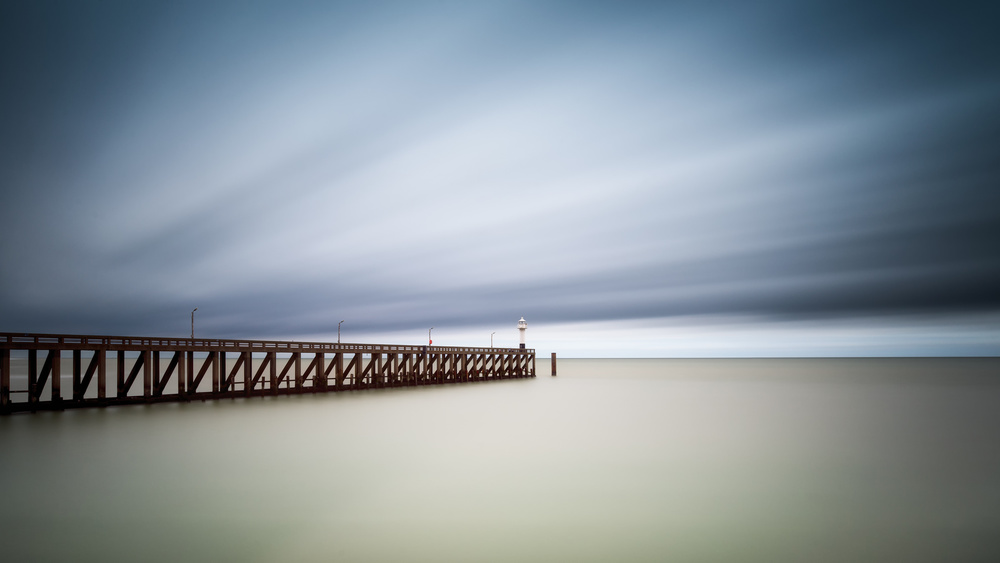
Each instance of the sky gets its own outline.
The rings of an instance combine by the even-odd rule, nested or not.
[[[194,307],[197,337],[335,340],[341,319],[344,342],[425,343],[430,326],[436,344],[473,346],[517,344],[517,319],[528,320],[528,345],[547,355],[628,357],[1000,355],[1000,4],[988,2],[205,2],[1,0],[0,13],[0,331],[187,337]]]

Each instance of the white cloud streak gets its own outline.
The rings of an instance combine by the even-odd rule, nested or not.
[[[23,115],[75,114],[82,126],[57,144],[65,124],[15,127],[0,140],[8,150],[0,234],[4,237],[1,310],[19,329],[164,332],[176,310],[197,302],[221,334],[249,330],[269,335],[323,332],[326,317],[358,317],[373,337],[436,322],[475,327],[506,315],[542,317],[548,324],[730,316],[762,322],[834,322],[829,318],[996,311],[1000,269],[987,242],[997,234],[996,169],[989,156],[998,139],[996,63],[956,46],[950,34],[969,33],[974,14],[958,13],[950,23],[916,17],[904,25],[876,10],[864,24],[842,17],[857,6],[801,8],[779,3],[762,10],[668,9],[491,3],[476,6],[388,4],[379,9],[335,6],[291,8],[263,3],[251,10],[215,5],[204,12],[179,3],[157,14],[122,13],[140,31],[110,24],[88,11],[66,28],[83,37],[78,53],[51,46],[32,63],[52,76],[69,75],[68,60],[117,86],[112,91],[65,80],[65,96],[32,103],[32,93],[46,84],[27,73],[4,107],[21,107]],[[924,58],[923,30],[946,24],[938,58]],[[58,23],[27,14],[24,27]],[[884,350],[912,350],[886,336]],[[803,340],[800,350],[822,351]]]

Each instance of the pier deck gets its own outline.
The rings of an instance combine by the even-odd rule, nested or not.
[[[265,396],[442,384],[535,377],[535,350],[526,349],[277,341],[0,333],[0,414],[132,404]]]

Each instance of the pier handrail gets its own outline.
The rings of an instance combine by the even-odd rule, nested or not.
[[[469,353],[518,353],[533,354],[535,349],[527,349],[499,347],[474,347],[380,344],[313,342],[270,340],[202,338],[153,337],[62,334],[0,332],[0,349],[35,349],[90,350],[97,348],[110,350],[133,349],[137,346],[150,349],[158,348],[185,351],[208,351],[226,349],[233,351],[270,352],[305,352],[312,351],[335,352],[369,352],[388,353],[392,352]]]

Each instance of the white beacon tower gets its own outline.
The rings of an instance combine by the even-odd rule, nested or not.
[[[522,316],[518,323],[518,327],[520,335],[520,348],[525,350],[525,333],[527,326],[526,320]]]

